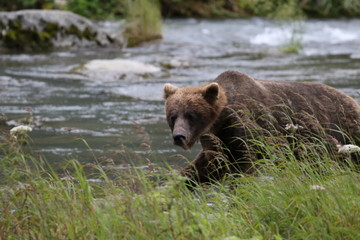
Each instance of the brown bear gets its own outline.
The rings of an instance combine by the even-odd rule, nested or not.
[[[196,141],[200,140],[203,149],[192,163],[182,171],[182,174],[197,182],[207,182],[211,180],[219,180],[227,173],[243,173],[252,171],[254,162],[264,154],[258,149],[251,148],[253,139],[267,141],[274,145],[284,143],[291,145],[295,155],[298,150],[293,141],[301,137],[308,140],[313,140],[318,137],[325,140],[330,147],[351,143],[360,144],[360,106],[350,97],[336,89],[320,83],[306,82],[291,82],[258,80],[238,71],[226,71],[220,75],[213,81],[203,86],[178,88],[170,84],[164,84],[164,95],[167,120],[172,132],[172,136],[175,144],[185,149],[190,149]]]

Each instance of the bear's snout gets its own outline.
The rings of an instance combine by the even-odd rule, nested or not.
[[[185,149],[187,148],[186,145],[187,147],[186,140],[186,134],[181,132],[178,132],[173,134],[174,144],[179,146]]]
[[[191,139],[191,134],[189,131],[189,126],[187,121],[182,117],[178,117],[175,122],[172,130],[172,134],[173,140],[175,145],[179,146],[186,150],[189,149],[189,139]]]
[[[186,144],[186,138],[185,134],[181,133],[177,133],[173,134],[173,136],[174,144],[179,146],[184,147]]]

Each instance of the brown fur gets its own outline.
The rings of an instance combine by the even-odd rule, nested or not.
[[[170,84],[165,84],[164,93],[167,119],[173,134],[175,144],[189,150],[197,140],[201,142],[203,149],[189,167],[184,169],[183,174],[196,181],[205,182],[211,179],[220,179],[226,172],[247,172],[251,171],[252,162],[258,158],[256,151],[250,151],[247,140],[256,137],[267,139],[270,144],[291,144],[294,138],[275,138],[271,136],[286,136],[291,130],[285,128],[287,124],[299,124],[302,128],[295,131],[295,138],[317,136],[323,138],[333,147],[338,144],[345,144],[351,141],[359,145],[360,131],[360,107],[352,98],[333,88],[319,83],[307,83],[268,81],[258,80],[237,71],[226,71],[220,75],[212,82],[200,87],[192,87],[178,88]],[[294,152],[300,154],[299,149],[294,148]],[[343,134],[340,130],[348,135]]]

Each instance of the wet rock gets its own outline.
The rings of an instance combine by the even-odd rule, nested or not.
[[[122,38],[105,32],[88,19],[68,11],[54,10],[23,10],[12,12],[0,12],[0,46],[7,49],[28,50],[48,50],[60,48],[81,47],[90,47],[99,46],[103,47],[110,46],[123,47],[123,42]]]
[[[134,73],[138,74],[151,73],[155,73],[160,71],[160,68],[150,64],[141,62],[139,61],[124,59],[113,59],[107,60],[103,59],[105,60],[94,60],[90,61],[84,65],[84,68],[89,70],[98,71],[107,71],[105,72],[112,71],[122,73]]]
[[[161,74],[161,68],[151,64],[139,61],[126,59],[96,59],[88,62],[75,67],[72,71],[73,72],[84,75],[93,80],[100,80],[103,82],[108,82],[121,80],[129,77],[130,79],[135,76],[141,76],[146,78],[155,74]]]

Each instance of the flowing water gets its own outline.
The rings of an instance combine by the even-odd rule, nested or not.
[[[76,158],[84,162],[94,161],[93,153],[98,158],[111,158],[118,163],[134,163],[138,165],[146,165],[143,155],[155,163],[184,164],[186,160],[172,157],[175,154],[183,154],[191,160],[199,149],[199,145],[190,152],[185,152],[172,144],[168,127],[165,120],[162,93],[163,84],[169,82],[178,86],[199,85],[213,79],[222,72],[229,69],[238,70],[260,79],[294,81],[311,81],[325,83],[343,91],[360,102],[360,20],[308,20],[304,22],[285,23],[254,18],[235,20],[198,20],[190,19],[165,21],[162,40],[131,49],[88,49],[31,54],[25,53],[4,53],[0,55],[0,113],[7,118],[9,125],[16,124],[28,116],[31,108],[34,120],[34,130],[29,134],[32,139],[31,146],[34,152],[45,156],[51,163],[60,165],[70,158]],[[128,61],[116,62],[125,66],[112,66],[110,61],[106,70],[99,67],[84,68],[84,64],[95,59],[111,60],[116,59],[129,60],[137,64],[129,66]],[[279,50],[291,42],[301,42],[303,49],[297,54],[286,54]],[[115,22],[103,22],[103,27],[118,32],[120,24]],[[148,73],[136,73],[138,69],[151,67],[154,71]],[[4,130],[12,126],[2,126]],[[139,63],[152,64],[143,66]]]

